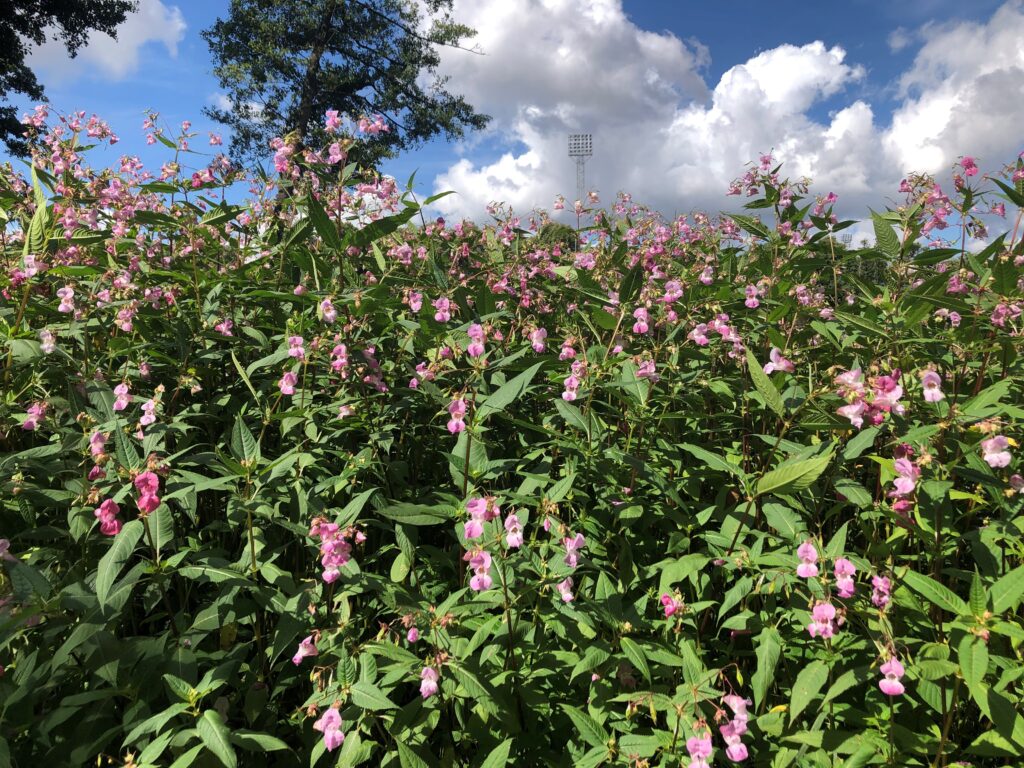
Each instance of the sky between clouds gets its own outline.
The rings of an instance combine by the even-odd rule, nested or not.
[[[483,55],[445,49],[440,73],[480,111],[494,116],[490,128],[455,145],[437,141],[386,166],[402,182],[416,169],[420,192],[456,190],[437,204],[444,215],[480,218],[488,202],[503,201],[525,214],[535,207],[550,208],[555,195],[575,196],[575,171],[566,151],[566,133],[580,131],[594,134],[594,157],[587,163],[587,182],[608,202],[620,189],[668,214],[736,207],[723,191],[758,154],[772,149],[789,176],[813,176],[815,192],[837,191],[845,214],[857,216],[894,194],[900,179],[913,169],[948,176],[948,168],[962,154],[976,155],[985,170],[1015,159],[1024,142],[1024,0],[978,0],[971,4],[918,0],[903,9],[873,0],[851,0],[837,8],[808,10],[808,3],[780,0],[769,11],[759,2],[699,3],[688,0],[455,0],[455,17],[479,31],[473,43]],[[226,0],[171,2],[141,0],[140,9],[120,29],[117,42],[98,35],[73,62],[53,43],[37,51],[32,61],[58,110],[87,109],[108,118],[124,139],[113,151],[151,155],[138,129],[144,109],[159,109],[171,124],[189,117],[199,129],[216,128],[202,120],[201,107],[219,98],[206,47],[198,33],[228,8]]]

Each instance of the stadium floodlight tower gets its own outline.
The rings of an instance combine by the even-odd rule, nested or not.
[[[577,172],[577,199],[583,202],[585,193],[585,161],[592,156],[592,134],[568,134],[568,156],[575,159]]]

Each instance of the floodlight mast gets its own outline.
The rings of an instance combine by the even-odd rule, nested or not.
[[[577,178],[577,199],[583,203],[585,192],[585,164],[587,159],[592,156],[592,134],[568,134],[568,153],[570,158],[574,158],[576,162]]]

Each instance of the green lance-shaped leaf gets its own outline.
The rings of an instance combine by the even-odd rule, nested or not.
[[[590,716],[577,708],[566,704],[561,704],[564,711],[568,714],[581,738],[586,743],[594,747],[606,747],[610,737],[606,730]]]
[[[532,380],[544,363],[538,362],[502,385],[495,391],[482,400],[478,406],[474,421],[478,424],[482,423],[492,414],[502,410],[523,395]]]
[[[808,459],[787,461],[767,473],[757,482],[757,495],[762,496],[772,493],[780,494],[803,490],[807,489],[824,471],[832,459],[831,451]]]
[[[205,746],[214,754],[225,768],[237,768],[237,758],[234,747],[231,742],[230,733],[220,713],[212,709],[206,709],[196,723],[196,729],[200,738]]]
[[[757,668],[751,680],[755,707],[759,710],[767,694],[768,688],[774,678],[775,671],[782,649],[782,641],[780,633],[773,627],[766,627],[760,633],[755,653],[757,660]]]
[[[804,667],[798,675],[791,692],[790,711],[790,723],[795,722],[798,716],[818,694],[828,679],[828,668],[824,662],[816,660]]]
[[[756,390],[760,394],[769,408],[780,417],[784,416],[784,407],[780,393],[772,382],[768,375],[764,373],[762,365],[757,360],[752,351],[748,348],[746,352],[749,372]]]
[[[904,584],[933,604],[955,614],[962,615],[969,615],[969,609],[967,604],[951,590],[928,576],[914,571],[908,571],[903,577]]]
[[[989,591],[992,598],[994,612],[1000,614],[1010,610],[1015,610],[1024,595],[1024,565],[1007,573],[994,583]]]
[[[884,219],[874,211],[871,211],[872,222],[876,238],[876,243],[878,248],[889,257],[894,259],[898,257],[900,252],[900,242],[898,237],[892,227],[891,223]]]
[[[110,548],[100,561],[98,567],[95,587],[99,604],[103,606],[117,577],[135,549],[143,534],[144,529],[143,524],[140,520],[131,520],[123,526],[122,530],[116,535]]]
[[[487,756],[480,765],[480,768],[503,768],[507,765],[509,756],[513,741],[512,739],[507,739],[494,748]]]

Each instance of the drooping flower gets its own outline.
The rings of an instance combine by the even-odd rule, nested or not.
[[[856,568],[852,562],[845,558],[839,558],[835,561],[834,568],[834,574],[836,578],[837,595],[842,598],[850,598],[854,596],[856,587],[853,576],[856,572]]]
[[[873,589],[871,599],[873,605],[880,609],[884,610],[890,601],[891,586],[891,582],[889,578],[884,576],[872,576],[872,585]]]
[[[901,680],[905,673],[904,667],[896,657],[893,657],[880,666],[880,670],[884,677],[878,684],[881,691],[887,695],[892,696],[897,696],[903,694],[905,690]]]
[[[315,638],[311,635],[302,640],[292,658],[293,665],[300,665],[303,659],[307,657],[314,657],[318,655],[318,650],[315,644]]]
[[[96,459],[104,455],[105,451],[105,446],[108,440],[107,435],[97,430],[91,434],[89,439],[90,451],[91,456]]]
[[[493,581],[489,573],[492,559],[490,553],[485,550],[479,548],[465,552],[463,559],[469,563],[470,568],[473,573],[470,579],[470,588],[475,591],[485,591],[492,586]]]
[[[448,407],[448,411],[451,417],[447,425],[448,431],[453,434],[460,433],[466,429],[464,418],[467,411],[467,405],[464,399],[460,397],[453,400]]]
[[[682,611],[685,607],[684,603],[679,599],[667,593],[663,593],[660,598],[660,602],[663,607],[665,617],[669,618],[677,612]]]
[[[545,341],[548,334],[546,328],[538,328],[530,332],[529,339],[533,351],[539,354],[545,351]]]
[[[49,405],[44,401],[38,401],[31,404],[26,410],[26,417],[22,425],[22,429],[28,431],[33,431],[37,429],[40,423],[45,417]]]
[[[406,637],[407,642],[411,644],[415,644],[418,640],[420,636],[419,630],[414,626],[408,630]]]
[[[134,485],[136,489],[140,494],[136,502],[138,507],[142,512],[147,514],[153,512],[161,503],[157,495],[159,488],[159,477],[153,472],[148,470],[139,474],[134,481]]]
[[[573,580],[570,576],[566,578],[557,584],[556,583],[556,588],[560,595],[563,602],[572,602],[574,599],[574,595],[572,591],[573,587]]]
[[[484,343],[486,339],[486,333],[482,325],[475,323],[470,326],[467,332],[472,342],[467,346],[467,354],[472,358],[477,358],[482,356],[485,352],[485,348]]]
[[[748,758],[748,751],[746,746],[742,741],[742,735],[747,731],[745,722],[739,723],[734,720],[719,727],[720,733],[726,745],[726,754],[729,759],[734,762],[741,762]]]
[[[310,529],[310,536],[321,540],[319,545],[323,570],[320,578],[326,583],[333,583],[340,575],[340,568],[349,562],[352,548],[347,535],[353,533],[351,529],[341,530],[340,526],[322,517],[317,517],[312,522]]]
[[[817,601],[812,609],[812,622],[808,627],[808,632],[812,638],[816,637],[827,638],[834,636],[837,624],[835,622],[837,614],[836,608],[829,601]]]
[[[997,435],[981,442],[981,446],[984,461],[992,468],[1000,468],[1007,467],[1011,461],[1012,457],[1008,449],[1010,445],[1009,439],[1002,435]]]
[[[304,360],[306,355],[303,336],[289,336],[288,341],[289,346],[288,353],[289,356],[299,360]]]
[[[697,731],[695,735],[687,739],[686,746],[688,754],[691,760],[687,768],[710,768],[710,764],[708,760],[712,753],[713,745],[712,747],[711,733],[702,726],[697,726]]]
[[[329,324],[334,323],[337,318],[337,311],[330,298],[325,298],[319,305],[321,315],[324,322]]]
[[[106,499],[101,504],[94,512],[94,516],[100,520],[100,531],[105,535],[110,536],[114,536],[118,534],[122,527],[122,523],[117,516],[120,511],[119,505],[111,499]]]
[[[816,547],[813,541],[809,539],[800,544],[797,550],[797,555],[801,561],[796,570],[797,575],[802,578],[814,578],[818,576],[818,568],[816,564],[818,559],[818,555]]]
[[[126,381],[114,387],[115,400],[112,407],[113,411],[117,412],[125,409],[130,402],[129,385]]]
[[[578,566],[578,551],[586,546],[586,541],[582,533],[578,533],[573,537],[565,537],[562,542],[566,552],[564,559],[565,564],[574,569]]]
[[[770,374],[776,371],[781,371],[791,373],[795,372],[795,366],[791,361],[784,357],[781,351],[776,347],[772,347],[770,354],[770,362],[763,366],[763,370],[765,374]]]
[[[345,736],[342,730],[342,719],[338,710],[333,707],[329,707],[323,714],[313,725],[314,729],[323,733],[324,743],[328,753],[339,747],[344,742]]]
[[[295,391],[295,387],[298,382],[297,375],[293,372],[287,371],[282,376],[278,384],[279,389],[282,395],[294,395]]]
[[[649,330],[649,314],[646,308],[640,307],[633,312],[633,316],[636,320],[632,329],[634,334],[641,335],[647,334]]]
[[[423,699],[426,699],[434,695],[438,692],[439,688],[438,682],[439,678],[438,672],[432,667],[426,667],[421,672],[421,677],[420,692]]]
[[[937,372],[930,370],[922,372],[921,378],[924,400],[927,402],[938,402],[944,399],[945,396],[941,389],[942,380]]]
[[[523,542],[523,529],[516,513],[510,513],[506,518],[504,525],[506,532],[506,544],[511,548],[518,548],[522,546]]]

